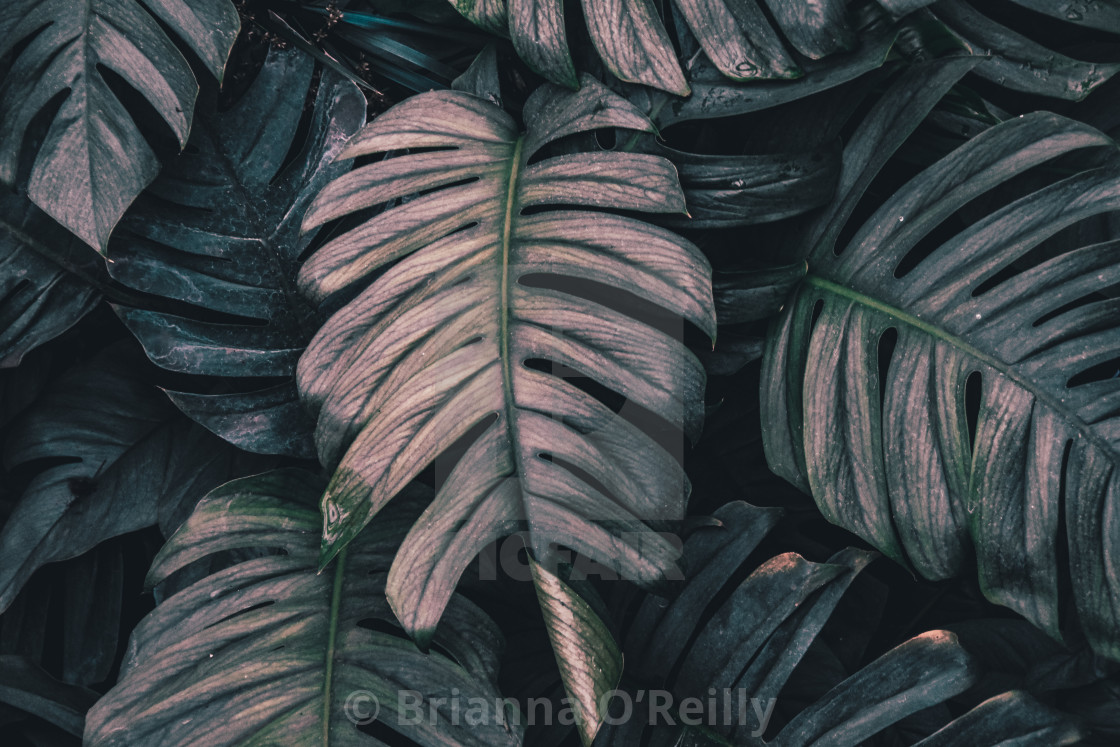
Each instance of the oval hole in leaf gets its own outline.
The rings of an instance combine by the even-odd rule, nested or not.
[[[881,333],[877,347],[878,359],[879,401],[882,408],[886,391],[885,384],[891,360],[898,338],[897,328],[889,327]]]
[[[978,371],[973,371],[967,376],[965,388],[965,405],[968,428],[970,451],[974,448],[982,393],[983,379],[982,374]]]
[[[1096,382],[1120,378],[1120,356],[1092,366],[1071,377],[1067,382],[1067,387],[1072,388]]]

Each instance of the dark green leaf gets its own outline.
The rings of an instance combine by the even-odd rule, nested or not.
[[[81,736],[86,712],[97,699],[97,693],[72,685],[67,685],[54,679],[39,667],[22,657],[10,655],[0,656],[0,703],[5,703],[42,718],[76,736]]]
[[[800,0],[765,0],[767,5],[780,29],[785,33],[791,44],[799,53],[811,59],[820,59],[831,54],[849,50],[857,46],[856,34],[849,24],[847,3],[842,0],[825,0],[807,3]]]
[[[690,66],[688,74],[693,94],[685,100],[673,100],[666,106],[658,107],[659,114],[652,116],[659,128],[664,128],[672,124],[691,120],[727,117],[771,108],[847,83],[883,65],[894,42],[895,31],[876,31],[863,38],[860,48],[849,55],[821,63],[804,65],[804,77],[791,81],[752,82],[735,84],[722,79],[714,70],[708,71],[706,62],[698,59]]]
[[[87,314],[99,302],[100,296],[86,278],[103,278],[105,274],[102,260],[46,216],[24,197],[9,193],[0,193],[0,369],[19,365],[27,352],[66,331]]]
[[[1093,146],[1117,147],[1102,132],[1054,115],[1038,113],[990,128],[910,181],[872,215],[838,254],[827,240],[813,250],[808,278],[771,330],[764,373],[763,414],[768,461],[783,477],[809,486],[827,518],[855,532],[930,579],[960,574],[974,549],[984,594],[1057,636],[1059,585],[1068,577],[1084,633],[1098,652],[1120,658],[1120,596],[1110,583],[1120,530],[1115,521],[1119,379],[1096,376],[1078,387],[1074,378],[1120,355],[1116,301],[1098,294],[1120,280],[1120,246],[1115,241],[1071,248],[1046,261],[1013,264],[1063,227],[1120,207],[1120,170],[1115,166],[1085,170],[1037,190],[979,219],[910,260],[917,245],[962,206],[1012,177],[1064,153]],[[971,435],[966,410],[966,383],[975,371],[982,381],[975,437]],[[892,328],[898,336],[881,380],[880,338]],[[1069,570],[1059,566],[1059,533],[1063,519],[1069,551]],[[907,260],[916,263],[904,273],[897,269]]]
[[[247,459],[232,448],[181,418],[156,388],[144,381],[142,360],[129,348],[117,343],[89,364],[76,366],[54,382],[46,394],[15,424],[4,450],[5,468],[37,463],[50,465],[35,474],[0,532],[0,609],[6,608],[32,573],[45,563],[75,557],[108,538],[157,524],[169,532],[207,489],[262,464],[259,459]]]
[[[580,85],[569,51],[563,13],[563,0],[509,0],[509,35],[519,55],[529,67],[548,79],[575,89]]]
[[[936,16],[967,41],[974,55],[991,55],[984,64],[976,68],[976,74],[1012,90],[1077,101],[1081,100],[1120,70],[1120,63],[1095,63],[1070,58],[992,20],[963,0],[942,0],[933,8]],[[1073,8],[1073,3],[1053,4],[1051,13],[1062,7]]]
[[[1058,19],[1078,25],[1120,34],[1120,5],[1114,0],[1092,0],[1079,2],[1055,3],[1045,0],[1012,0],[1015,4]]]
[[[316,193],[345,169],[331,163],[347,138],[364,123],[365,101],[354,85],[325,73],[320,84],[309,130],[295,143],[314,64],[300,52],[272,52],[251,87],[232,108],[220,111],[212,100],[199,115],[189,151],[172,163],[122,222],[127,232],[109,248],[113,278],[136,289],[188,302],[202,309],[245,318],[240,324],[179,316],[124,306],[114,307],[156,364],[174,371],[206,376],[287,378],[293,375],[296,361],[319,324],[314,311],[294,288],[300,256],[313,236],[300,236],[301,215]],[[237,446],[260,453],[313,456],[309,424],[299,405],[293,383],[245,393],[212,395],[172,394],[173,402],[196,421]],[[301,155],[289,164],[285,155],[295,146]]]
[[[229,0],[145,0],[144,6],[134,0],[8,0],[0,10],[0,57],[19,49],[0,87],[0,181],[13,184],[30,121],[59,94],[64,94],[31,170],[29,195],[37,205],[94,248],[104,251],[111,231],[128,206],[158,173],[160,164],[133,119],[108,84],[102,70],[110,70],[143,96],[174,134],[180,145],[186,145],[198,86],[186,60],[160,25],[165,23],[201,58],[211,73],[220,78],[239,25],[237,14]]]
[[[787,0],[766,0],[769,17],[756,0],[673,0],[676,10],[718,74],[735,81],[775,80],[801,77],[802,67],[782,41],[783,34],[801,56],[813,61],[857,46],[857,39],[843,0],[826,0],[809,4]],[[591,40],[608,71],[621,81],[649,86],[680,96],[689,96],[691,87],[657,9],[659,4],[649,0],[582,0],[581,4]],[[491,32],[509,36],[520,55],[530,67],[556,83],[576,88],[577,80],[568,47],[561,0],[501,0],[451,0],[458,10],[473,22]]]
[[[803,262],[793,264],[762,271],[725,272],[715,274],[713,285],[713,293],[716,305],[717,317],[720,324],[736,324],[769,318],[780,309],[790,292],[805,275],[808,266]]]
[[[777,518],[777,512],[732,502],[714,514],[720,525],[695,531],[686,544],[684,557],[691,579],[678,597],[668,601],[648,596],[637,609],[624,640],[627,660],[635,665],[626,672],[632,687],[668,689],[676,705],[692,697],[705,707],[698,728],[683,728],[684,715],[675,723],[658,717],[647,726],[646,707],[636,708],[633,720],[604,729],[603,747],[621,747],[639,742],[656,746],[729,744],[744,745],[856,745],[910,715],[962,693],[976,681],[977,665],[951,632],[933,631],[908,640],[843,681],[798,713],[769,743],[762,740],[777,698],[855,577],[875,554],[849,549],[837,553],[825,564],[812,563],[792,552],[767,560],[742,581],[742,567]],[[1026,700],[1016,695],[994,700],[946,727],[946,734],[986,733],[991,741],[958,743],[993,744],[1025,734],[1066,735],[1076,732],[1066,718],[1050,711],[1016,723],[1013,716]]]
[[[467,92],[497,105],[502,106],[502,100],[498,69],[498,61],[496,47],[491,44],[486,47],[480,52],[467,70],[452,82],[451,87],[455,90]]]
[[[944,631],[933,631],[917,636],[893,649],[836,687],[786,725],[769,744],[787,747],[827,744],[834,747],[854,746],[905,716],[941,702],[966,690],[975,679],[975,666],[952,634]],[[998,733],[998,739],[1005,739],[1005,733]]]
[[[903,16],[911,12],[932,4],[937,0],[876,0],[879,4],[891,12],[894,16],[899,17]]]
[[[952,58],[918,64],[904,71],[899,77],[874,104],[845,145],[842,158],[843,164],[834,200],[812,220],[807,223],[802,244],[805,252],[820,245],[832,245],[872,181],[889,159],[915,130],[933,108],[960,79],[979,64],[979,60],[968,58]]]
[[[775,221],[805,213],[830,202],[839,176],[841,150],[836,143],[806,152],[757,155],[708,155],[689,153],[666,147],[650,145],[645,151],[668,157],[678,169],[689,212],[689,218],[670,218],[669,225],[693,228],[720,228],[751,225]]]
[[[1082,732],[1065,717],[1041,704],[1027,693],[1011,691],[992,698],[982,703],[929,737],[916,743],[914,747],[951,747],[955,745],[996,745],[1013,744],[1017,747],[1053,747],[1081,743]]]

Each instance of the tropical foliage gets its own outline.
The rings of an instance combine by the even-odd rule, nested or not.
[[[0,270],[0,723],[15,745],[879,745],[1116,744],[1120,730],[1120,122],[1120,3],[1017,0],[672,0],[330,0],[15,0],[0,7]]]

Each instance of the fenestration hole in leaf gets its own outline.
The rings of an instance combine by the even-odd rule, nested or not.
[[[814,304],[809,325],[810,331],[815,330],[816,326],[824,307],[824,299],[818,299]]]
[[[967,224],[958,211],[943,220],[919,239],[899,262],[894,271],[894,278],[903,278],[912,271],[945,243],[953,238]]]
[[[113,70],[101,64],[97,64],[97,71],[113,94],[124,106],[138,127],[144,138],[156,152],[169,156],[179,152],[180,148],[178,139],[171,128],[150,102],[125,79]]]
[[[1003,283],[1020,274],[1022,269],[1014,265],[1010,265],[1002,268],[980,283],[973,289],[970,295],[974,298],[978,297],[988,292]]]
[[[545,359],[531,359],[524,362],[524,367],[561,378],[569,384],[600,401],[602,404],[640,430],[675,458],[683,463],[685,438],[680,424],[673,423],[578,371],[563,364]]]
[[[685,328],[693,326],[659,306],[626,290],[593,280],[552,273],[526,273],[518,278],[518,284],[527,288],[538,288],[554,290],[594,302],[626,315],[676,339],[684,339]]]
[[[974,449],[982,392],[983,378],[981,372],[973,371],[967,376],[965,387],[965,407],[969,438],[970,451]]]
[[[526,368],[559,377],[584,392],[594,397],[614,412],[618,414],[626,402],[626,398],[611,389],[600,384],[592,378],[586,376],[581,372],[564,364],[546,359],[530,359],[523,362]]]
[[[1120,357],[1116,357],[1090,367],[1071,377],[1067,382],[1067,387],[1072,388],[1097,382],[1120,378]]]
[[[897,328],[891,327],[883,331],[879,338],[877,351],[878,357],[878,379],[880,408],[882,406],[885,397],[886,383],[891,361],[898,339]]]
[[[357,627],[379,633],[391,636],[398,639],[411,642],[409,636],[399,627],[394,623],[382,618],[369,617],[358,620]],[[429,651],[434,651],[452,661],[458,661],[451,653],[436,642],[431,642]]]
[[[356,623],[357,627],[368,630],[385,634],[403,640],[408,640],[407,634],[397,626],[384,619],[371,617],[361,619]]]
[[[439,489],[471,445],[475,443],[494,423],[498,418],[498,414],[494,412],[484,417],[469,429],[434,460],[417,478],[421,482],[432,485],[434,489]]]
[[[617,132],[613,127],[594,130],[594,137],[597,145],[604,150],[613,150],[617,145],[618,139]]]
[[[26,188],[25,183],[28,180],[42,140],[55,118],[59,110],[69,95],[68,91],[64,90],[59,92],[50,98],[31,119],[21,144],[16,182],[22,190]],[[0,70],[5,69],[0,64]]]
[[[1066,522],[1068,489],[1069,465],[1074,443],[1073,439],[1067,439],[1064,445],[1059,475],[1059,486],[1057,510],[1058,522],[1055,535],[1056,544],[1055,549],[1055,555],[1059,568],[1068,568],[1070,553]],[[1072,589],[1070,584],[1059,584],[1058,588],[1059,596],[1058,611],[1059,615],[1059,629],[1066,630],[1071,621],[1071,617],[1075,614],[1071,603]]]
[[[318,86],[313,84],[305,97],[304,107],[284,157],[269,181],[270,186],[275,185],[284,179],[290,167],[297,162],[301,155],[308,148],[308,139],[312,129],[312,124],[315,112],[313,107],[314,99],[317,94]],[[319,75],[316,71],[316,82]]]
[[[273,605],[275,601],[269,600],[238,610],[217,620],[209,625],[205,626],[207,629],[219,624],[223,624],[233,619],[261,609],[269,607]]]
[[[416,742],[397,732],[384,720],[386,716],[382,713],[380,717],[368,723],[361,723],[354,727],[358,731],[375,739],[377,744],[387,747],[415,747]]]
[[[13,61],[18,59],[31,44],[42,34],[46,31],[50,24],[44,24],[34,31],[15,42],[7,54],[0,56],[0,69],[8,70]]]
[[[430,194],[463,186],[481,181],[480,177],[474,176],[456,181],[432,187],[430,189],[422,190],[416,194],[419,196],[424,196]]]
[[[1110,296],[1115,297],[1117,291],[1120,291],[1120,286],[1112,286],[1101,291],[1088,294],[1049,311],[1041,316],[1032,323],[1032,327],[1038,327],[1066,313],[1093,303],[1102,301],[1106,299]]]
[[[571,473],[578,479],[584,483],[616,503],[620,505],[625,505],[609,488],[594,477],[589,473],[571,462],[555,456],[549,453],[543,452],[536,455],[541,459],[551,462]]]

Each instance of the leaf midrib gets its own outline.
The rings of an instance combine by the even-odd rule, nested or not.
[[[305,344],[312,339],[319,328],[316,313],[303,296],[299,293],[285,269],[279,248],[276,244],[277,225],[272,225],[258,205],[258,197],[244,182],[236,166],[236,160],[228,148],[224,138],[219,135],[219,123],[210,121],[210,131],[206,133],[214,154],[227,178],[240,197],[240,204],[245,207],[247,220],[253,227],[256,236],[251,236],[262,249],[274,282],[283,295],[289,309],[293,311],[296,325],[303,337],[301,342]],[[264,191],[266,195],[270,191],[267,186]],[[281,220],[276,223],[281,226],[285,221]],[[293,205],[299,200],[298,193]]]
[[[982,362],[1018,385],[1056,413],[1071,426],[1080,432],[1103,453],[1112,455],[1115,460],[1117,455],[1113,448],[1102,438],[1081,418],[1071,413],[1061,400],[1055,398],[1049,393],[1038,389],[1033,382],[1025,378],[1012,366],[970,344],[960,337],[905,311],[841,284],[810,272],[805,277],[803,282],[868,307],[930,335],[935,339],[946,343]]]
[[[502,368],[504,413],[509,446],[517,474],[523,478],[524,474],[521,461],[513,395],[513,363],[510,352],[511,283],[510,272],[510,259],[512,244],[513,221],[520,208],[517,192],[522,166],[522,159],[525,137],[521,136],[515,142],[512,150],[504,208],[499,261],[499,325],[498,336],[500,364]]]

